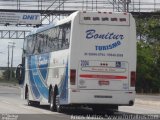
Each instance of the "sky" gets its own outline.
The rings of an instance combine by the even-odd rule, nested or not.
[[[19,64],[21,63],[21,59],[23,44],[23,39],[16,39],[18,40],[12,39],[0,39],[0,67],[7,67],[8,57],[8,42],[15,42],[14,54],[13,61],[14,59],[13,66],[15,67]],[[8,27],[0,26],[0,30],[7,30],[18,29],[23,30],[25,29],[30,30],[34,28],[22,27],[15,27],[11,26],[13,27],[6,26]],[[140,2],[153,2],[154,0],[144,0],[140,0]],[[152,7],[153,9],[153,5],[151,6],[142,6],[145,8],[147,7],[148,8]],[[155,0],[155,1],[155,2],[160,3],[160,0]],[[157,3],[156,8],[160,8],[160,4],[159,6]],[[0,9],[4,9],[4,6],[0,6]],[[133,0],[131,1],[138,2],[139,2],[139,0]],[[10,59],[11,57],[11,47],[10,49]],[[2,0],[0,3],[2,4]]]
[[[19,64],[21,63],[21,55],[22,55],[23,41],[25,40],[21,39],[0,39],[0,67],[4,67],[8,66],[8,49],[9,42],[15,42],[15,46],[13,50],[13,54],[14,54],[13,58],[14,62],[13,60],[13,66],[15,67]],[[27,27],[27,28],[22,27],[24,28],[20,27],[19,28],[15,27],[8,27],[0,26],[0,30],[5,30],[3,29],[8,30],[16,29],[23,30],[27,29],[25,30],[29,30],[32,29]],[[10,55],[10,64],[11,62],[11,58],[12,48],[9,49],[10,51],[9,50]]]

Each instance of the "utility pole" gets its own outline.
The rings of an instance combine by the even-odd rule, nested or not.
[[[10,73],[9,64],[10,64],[9,59],[9,48],[10,46],[8,44],[8,64],[7,62],[8,66],[8,74],[9,72],[7,80],[8,78],[8,81],[10,77]]]
[[[129,5],[131,2],[131,0],[120,0],[123,6],[123,12],[129,12]]]
[[[10,79],[12,79],[13,66],[13,50],[15,46],[15,42],[10,42],[8,43],[12,45],[8,45],[12,48],[12,50],[11,63],[10,75]]]

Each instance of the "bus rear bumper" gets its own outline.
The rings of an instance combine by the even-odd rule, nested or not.
[[[90,104],[95,105],[93,104],[105,105],[109,105],[126,106],[130,106],[134,105],[135,97],[135,91],[116,91],[100,90],[76,90],[78,91],[74,90],[74,91],[70,89],[69,92],[69,104],[88,104],[86,105]]]

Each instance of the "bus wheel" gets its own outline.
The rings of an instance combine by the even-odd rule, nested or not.
[[[29,106],[31,106],[31,101],[29,99],[29,94],[28,90],[26,94],[27,104]]]
[[[50,93],[50,110],[52,111],[56,111],[56,107],[55,96],[53,90],[51,90]]]
[[[29,94],[28,90],[26,94],[27,104],[29,106],[36,106],[36,107],[40,105],[40,102],[38,101],[33,101],[29,100]]]
[[[56,98],[56,111],[60,113],[62,112],[62,106],[60,104],[59,95],[57,95]]]

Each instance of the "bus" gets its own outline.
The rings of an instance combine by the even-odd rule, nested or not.
[[[73,13],[69,16],[55,23],[31,32],[30,34],[25,37],[22,58],[22,62],[17,69],[17,77],[21,86],[22,92],[22,97],[27,100],[28,105],[38,105],[41,103],[49,104],[50,110],[54,111],[61,112],[62,108],[71,106],[75,107],[86,106],[93,109],[95,111],[103,110],[103,111],[111,109],[118,110],[118,106],[130,106],[134,105],[135,97],[136,67],[136,32],[135,21],[133,17],[130,13],[123,13],[83,11],[78,11]]]

